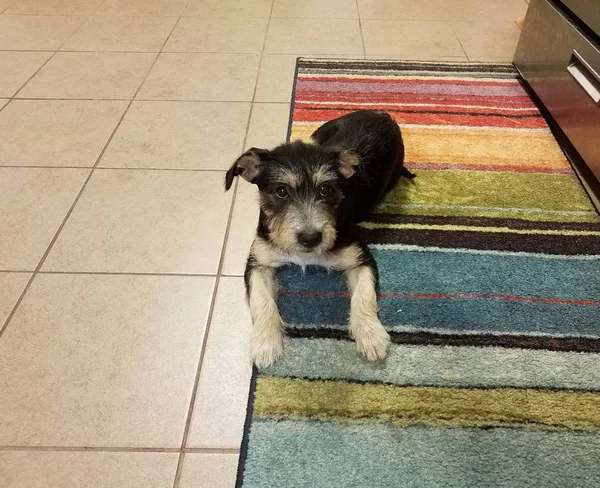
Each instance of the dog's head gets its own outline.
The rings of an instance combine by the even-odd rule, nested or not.
[[[271,242],[289,253],[323,252],[332,248],[336,239],[336,212],[342,200],[345,183],[356,171],[360,162],[359,158],[353,153],[335,148],[305,143],[298,141],[281,145],[272,150],[252,148],[237,159],[226,175],[224,188],[229,189],[237,175],[258,186],[260,194],[260,208],[265,218]]]

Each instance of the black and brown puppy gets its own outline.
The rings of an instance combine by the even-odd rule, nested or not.
[[[270,150],[252,148],[237,159],[226,175],[225,188],[229,189],[237,175],[258,186],[260,194],[260,213],[257,234],[250,251],[245,274],[245,282],[254,327],[251,347],[253,360],[258,367],[266,367],[279,358],[283,351],[284,325],[277,306],[277,285],[275,269],[285,264],[316,265],[345,272],[351,295],[349,330],[358,350],[372,361],[385,358],[389,344],[389,335],[379,321],[376,292],[377,268],[370,251],[357,237],[356,224],[367,217],[372,209],[395,184],[400,176],[414,177],[403,165],[404,147],[399,127],[388,114],[369,111],[357,111],[326,123],[313,133],[311,144],[300,142],[287,143]]]

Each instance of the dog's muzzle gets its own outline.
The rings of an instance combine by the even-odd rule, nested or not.
[[[307,231],[302,231],[297,234],[297,239],[300,245],[307,249],[313,249],[321,243],[323,237],[322,232],[314,230],[309,230]]]

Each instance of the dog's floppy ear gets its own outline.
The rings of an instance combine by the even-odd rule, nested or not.
[[[246,180],[250,182],[254,181],[261,171],[262,163],[262,158],[270,152],[267,150],[255,148],[251,148],[239,157],[233,164],[226,174],[225,179],[225,189],[228,190],[230,189],[236,176],[241,176]]]
[[[342,150],[339,157],[340,165],[339,169],[341,174],[347,179],[348,179],[354,175],[360,164],[360,157],[356,154],[352,152],[347,150]]]

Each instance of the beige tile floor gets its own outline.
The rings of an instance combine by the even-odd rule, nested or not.
[[[438,60],[510,60],[520,33],[513,20],[525,14],[526,0],[5,0],[0,0],[0,485],[9,488],[139,487],[226,488],[234,484],[251,370],[247,352],[250,324],[241,275],[257,216],[255,189],[242,183],[227,194],[222,189],[224,170],[245,147],[274,145],[285,139],[295,60],[298,55]]]

